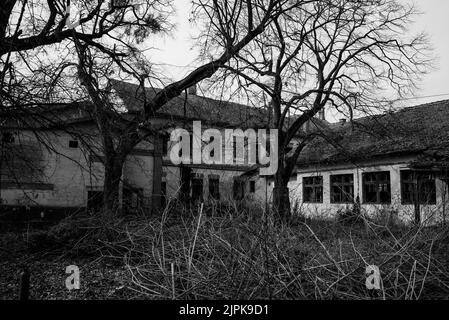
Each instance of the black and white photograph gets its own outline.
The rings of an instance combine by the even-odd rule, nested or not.
[[[165,303],[166,316],[178,319],[251,317],[275,318],[278,310],[273,303],[306,301],[449,300],[449,0],[2,0],[0,6],[0,300],[114,300]]]

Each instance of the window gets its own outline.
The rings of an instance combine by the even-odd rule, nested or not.
[[[245,182],[244,180],[236,179],[234,180],[233,189],[233,196],[234,200],[242,200],[244,197]]]
[[[249,184],[250,193],[255,193],[256,186],[256,182],[254,181],[250,181]]]
[[[203,200],[203,179],[201,178],[195,178],[193,179],[192,180],[192,194],[191,198],[193,202],[198,202],[196,201],[202,202]]]
[[[414,204],[416,199],[419,204],[436,204],[436,190],[435,177],[431,172],[401,171],[401,192],[402,204]]]
[[[213,199],[218,200],[220,199],[219,188],[219,178],[217,177],[209,177],[209,197]]]
[[[321,176],[318,176],[314,177],[304,177],[303,180],[303,202],[306,203],[323,203],[323,177]]]
[[[383,172],[363,173],[363,191],[364,203],[381,204],[386,204],[391,203],[391,193],[390,176],[390,172],[386,171],[387,172]]]
[[[69,148],[78,148],[79,142],[75,140],[70,140],[69,143]]]
[[[14,135],[10,132],[4,132],[1,134],[1,139],[2,143],[8,144],[10,143],[14,143],[15,139]]]
[[[354,203],[354,179],[353,174],[348,174],[346,175],[331,175],[330,180],[331,199],[331,203]]]
[[[163,135],[162,138],[162,154],[163,156],[167,156],[168,154],[168,144],[170,140],[169,141],[169,136],[167,135]]]

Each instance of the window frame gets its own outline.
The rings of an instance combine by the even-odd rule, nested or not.
[[[362,175],[362,188],[363,200],[363,204],[373,204],[382,205],[391,204],[392,200],[391,183],[391,175],[390,171],[374,171],[372,172],[364,172]],[[369,185],[377,185],[376,196],[376,201],[374,202],[368,201],[367,196],[367,184],[368,186],[367,177],[371,175],[376,177],[374,181],[369,181]],[[384,202],[381,201],[380,191],[378,186],[386,184],[387,186],[389,197],[388,201]],[[388,174],[388,180],[381,180],[380,177],[383,174]]]
[[[219,200],[220,200],[220,181],[218,177],[209,177],[208,182],[209,183],[208,188],[209,193],[208,195],[210,199]],[[216,182],[217,190],[217,194],[218,195],[214,196],[214,192],[212,192],[212,190],[211,186],[215,184]],[[212,181],[214,181],[214,182],[213,184]]]
[[[240,179],[234,179],[233,182],[233,200],[238,201],[242,201],[244,198],[245,200],[246,183],[244,180]]]
[[[348,174],[342,174],[330,175],[330,203],[333,204],[350,204],[354,203],[355,196],[354,179],[354,175],[355,174],[352,173]],[[341,192],[341,197],[342,201],[335,201],[334,198],[335,193],[334,192],[334,187],[338,187],[340,192]],[[349,198],[345,198],[346,192],[344,192],[344,187],[350,187],[351,191]],[[344,181],[346,177],[350,177],[351,182],[346,182]],[[334,181],[334,179],[342,179],[339,181]]]
[[[203,202],[204,200],[204,181],[202,177],[196,176],[197,177],[193,177],[191,181],[191,198],[192,202],[197,202],[195,201]],[[201,190],[200,196],[199,197],[194,194],[194,191],[197,186],[199,186],[201,186],[200,190]],[[198,185],[196,185],[196,182],[199,182]]]
[[[413,175],[417,173],[417,179],[424,179],[422,177],[426,175],[430,175],[432,179],[427,179],[421,180],[421,183],[417,180],[418,186],[418,203],[421,205],[437,205],[436,186],[436,176],[429,171],[401,170],[400,173],[401,202],[402,205],[415,205],[414,193],[415,189],[414,183],[415,184]],[[431,201],[424,202],[424,198],[429,199],[429,197],[422,197],[420,196],[427,193],[425,189],[426,184],[431,185]],[[405,197],[406,191],[406,185],[412,185],[411,199],[409,200],[407,195]],[[409,173],[412,176],[406,180],[404,176]]]
[[[310,176],[308,177],[303,177],[302,183],[303,187],[302,186],[303,191],[302,198],[303,203],[319,204],[323,204],[324,203],[324,199],[323,176]],[[314,199],[306,199],[306,189],[310,187],[313,191],[314,196],[315,195]],[[317,199],[316,195],[320,193],[320,199]],[[307,179],[312,179],[311,182],[306,182]],[[317,194],[316,189],[320,189],[318,193]],[[318,184],[317,180],[321,181]]]
[[[68,145],[70,149],[78,149],[79,147],[79,141],[77,140],[69,140],[69,145]]]

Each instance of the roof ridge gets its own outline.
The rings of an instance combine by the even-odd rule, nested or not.
[[[196,97],[200,99],[209,100],[214,102],[234,104],[236,106],[241,106],[247,108],[251,108],[257,110],[263,110],[259,107],[252,106],[245,104],[229,100],[223,100],[205,96],[199,95],[193,95]],[[113,79],[109,79],[115,82],[137,87],[140,87],[140,85],[133,83],[121,80]],[[145,86],[143,87],[146,91],[147,89],[151,90],[160,91],[158,90],[163,90],[163,88],[151,87]],[[181,94],[176,97],[183,98]]]

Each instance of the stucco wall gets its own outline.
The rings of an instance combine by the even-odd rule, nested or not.
[[[234,201],[233,196],[233,188],[234,178],[240,176],[244,171],[203,168],[192,168],[192,174],[203,177],[203,197],[206,202],[209,197],[209,176],[215,176],[219,178],[219,185],[220,201]],[[164,174],[163,181],[166,181],[167,185],[167,195],[170,200],[177,197],[179,193],[181,180],[180,175],[180,170],[178,166],[165,165],[163,169]],[[253,178],[249,178],[248,181],[255,181],[255,192],[250,194],[249,183],[246,183],[245,188],[245,196],[248,200],[261,202],[265,199],[265,179],[260,179],[256,177]]]
[[[338,167],[309,170],[299,170],[298,173],[296,183],[292,182],[289,185],[292,202],[296,202],[300,211],[307,216],[323,218],[331,218],[336,216],[339,210],[350,209],[354,206],[351,204],[331,204],[330,193],[330,175],[354,174],[354,196],[360,196],[362,212],[372,217],[383,214],[392,214],[393,217],[405,222],[410,222],[414,220],[414,205],[403,205],[401,202],[401,190],[400,171],[408,169],[406,162],[393,164],[372,164],[350,168],[338,168]],[[391,199],[391,204],[366,204],[363,202],[362,177],[363,173],[370,172],[379,172],[382,171],[390,171]],[[421,205],[422,221],[426,223],[434,223],[443,218],[443,209],[447,201],[447,190],[445,190],[444,183],[440,180],[436,178],[436,189],[437,205]],[[303,203],[303,178],[312,176],[323,176],[323,203]],[[443,200],[445,192],[446,196]]]

